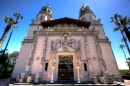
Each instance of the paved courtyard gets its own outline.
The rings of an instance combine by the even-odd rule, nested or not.
[[[0,86],[8,86],[7,83],[7,79],[0,79]]]
[[[8,86],[7,83],[7,79],[1,79],[0,82],[0,86]],[[130,86],[130,80],[124,80],[124,83],[121,83],[121,85],[128,86]]]

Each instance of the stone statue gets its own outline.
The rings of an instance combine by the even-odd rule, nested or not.
[[[61,40],[57,39],[59,40],[57,40],[53,42],[52,43],[51,48],[52,46],[52,50],[57,50],[61,45]]]
[[[19,81],[20,77],[20,74],[18,74],[16,80],[17,81]]]
[[[109,74],[107,75],[108,77],[108,82],[109,84],[113,84],[114,82],[114,74]]]
[[[31,82],[32,81],[32,77],[30,76],[28,76],[27,79],[26,83],[27,82]]]
[[[34,82],[36,83],[40,82],[39,81],[40,74],[36,74],[35,77],[35,78]]]
[[[92,74],[93,83],[95,84],[99,84],[98,80],[97,79],[97,74]]]
[[[56,50],[57,44],[57,42],[53,42],[53,50]]]
[[[80,42],[74,41],[74,48],[76,51],[80,51]]]
[[[25,73],[21,73],[20,76],[19,82],[23,82],[25,75]]]
[[[101,84],[105,84],[109,82],[108,81],[105,77],[99,77],[99,80]]]

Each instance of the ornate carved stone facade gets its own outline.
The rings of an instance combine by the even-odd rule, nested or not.
[[[104,80],[108,79],[108,82],[111,83],[114,81],[111,77],[114,77],[115,80],[121,81],[122,79],[119,71],[117,65],[115,58],[112,51],[110,41],[105,35],[102,24],[101,25],[100,20],[96,20],[96,16],[95,15],[89,7],[84,5],[80,10],[80,15],[79,19],[74,19],[65,17],[60,19],[52,20],[52,11],[50,7],[48,6],[43,6],[36,19],[31,22],[30,28],[27,35],[24,40],[23,39],[22,45],[12,76],[12,78],[17,78],[17,81],[22,82],[23,78],[27,78],[26,82],[30,82],[32,81],[36,82],[43,81],[49,81],[53,83],[54,81],[63,80],[73,80],[78,82],[79,83],[83,82],[92,81],[95,83],[99,83],[98,81],[103,82],[101,83],[106,83]]]

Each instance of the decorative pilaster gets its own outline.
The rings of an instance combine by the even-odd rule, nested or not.
[[[42,74],[44,66],[45,66],[44,61],[45,63],[46,54],[47,48],[48,36],[49,26],[48,29],[46,31],[46,37],[44,43],[43,42],[44,46],[43,53],[43,57],[41,59],[41,64],[42,68],[41,66],[41,71],[38,71],[42,73],[40,74]]]
[[[37,40],[37,33],[34,34],[35,36],[32,47],[31,48],[29,58],[27,65],[26,69],[27,67],[26,71],[26,74],[29,75],[30,75],[31,71],[31,67],[33,60],[33,58],[36,46]]]
[[[87,39],[86,35],[87,37],[86,33],[87,34],[85,29],[83,34],[84,38],[84,42],[85,44],[86,55],[87,59],[86,57],[87,61],[87,64],[89,77],[90,81],[92,81],[93,68],[90,57],[89,44],[87,43]]]
[[[98,35],[99,31],[95,30],[95,28],[93,28],[93,30],[95,37],[94,35],[95,39],[96,48],[98,52],[97,52],[99,57],[99,61],[102,71],[102,72],[107,71],[106,65],[102,55],[101,47],[100,47],[98,39]]]
[[[89,58],[87,58],[87,62],[89,67],[89,78],[91,82],[92,80],[93,68],[91,61],[91,59]]]

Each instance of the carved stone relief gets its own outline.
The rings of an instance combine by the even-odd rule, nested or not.
[[[104,59],[102,58],[98,59],[100,60],[101,65],[103,69],[103,71],[104,71],[108,70],[106,69],[106,65]]]
[[[61,41],[61,39],[58,39],[53,42],[53,40],[51,46],[52,49],[50,50],[55,51],[61,47],[63,47],[63,52],[65,50],[66,51],[67,50],[68,51],[67,47],[71,47],[72,48],[76,51],[80,51],[80,41],[76,41],[75,39],[71,39],[67,41]]]

